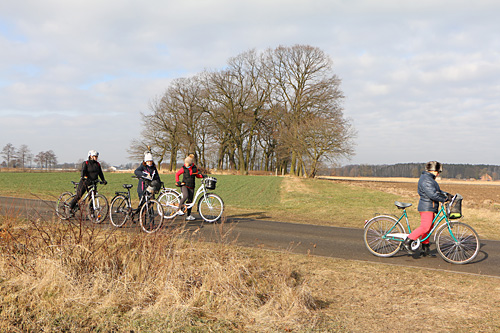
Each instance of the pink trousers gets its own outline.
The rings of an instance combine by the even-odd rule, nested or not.
[[[424,238],[426,237],[428,233],[431,229],[433,224],[433,220],[435,215],[433,212],[420,212],[421,220],[421,225],[414,230],[412,231],[408,237],[409,238],[413,240],[415,240],[419,238],[419,237]],[[429,244],[429,239],[428,239],[424,241],[423,240],[422,244]]]

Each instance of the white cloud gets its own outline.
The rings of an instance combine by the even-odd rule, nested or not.
[[[495,147],[500,138],[496,128],[500,125],[498,96],[500,75],[499,54],[500,40],[497,36],[500,26],[497,16],[500,6],[497,1],[427,0],[417,2],[352,0],[274,1],[191,0],[179,1],[45,1],[22,0],[0,2],[0,147],[10,142],[17,146],[26,144],[36,151],[53,149],[62,161],[71,162],[83,157],[90,147],[102,150],[102,158],[114,164],[126,162],[128,143],[140,133],[140,112],[146,112],[149,100],[163,93],[171,79],[195,74],[207,68],[221,68],[228,58],[253,48],[260,50],[281,45],[307,44],[319,47],[331,56],[346,96],[345,115],[353,119],[358,134],[355,163],[389,163],[427,160],[436,156],[462,163],[500,163],[500,154]],[[443,149],[441,142],[451,139],[455,142]]]

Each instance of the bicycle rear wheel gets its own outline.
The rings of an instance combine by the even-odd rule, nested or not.
[[[69,192],[63,192],[59,197],[56,203],[56,213],[61,219],[65,220],[69,219],[70,215],[69,208],[69,204],[73,195],[73,193]]]
[[[397,253],[400,249],[402,241],[394,240],[387,237],[387,234],[404,234],[404,228],[396,219],[389,216],[380,216],[374,218],[366,225],[364,233],[364,243],[367,248],[373,255],[381,257],[390,257]]]
[[[446,261],[455,264],[465,264],[473,260],[478,254],[480,247],[479,237],[473,228],[462,222],[450,222],[449,227],[445,225],[436,233],[436,247],[439,254]]]
[[[157,201],[152,199],[145,202],[142,207],[140,211],[140,223],[143,230],[148,233],[153,233],[159,230],[162,224],[163,220],[163,209],[161,204]]]
[[[90,220],[94,223],[99,223],[103,222],[106,218],[108,213],[109,207],[108,201],[105,196],[99,194],[94,197],[94,201],[92,201],[91,196],[88,197],[87,208],[87,213]]]
[[[159,196],[158,201],[161,205],[163,209],[163,217],[167,219],[171,219],[175,217],[177,212],[179,208],[180,199],[180,195],[178,192],[172,191],[165,191]]]
[[[111,224],[117,227],[122,227],[126,222],[130,216],[131,207],[129,207],[127,198],[120,195],[113,198],[110,207],[110,218]]]
[[[211,223],[215,222],[221,218],[224,208],[224,204],[222,200],[218,195],[213,193],[210,193],[203,197],[202,197],[198,203],[198,211],[201,217],[207,222]]]

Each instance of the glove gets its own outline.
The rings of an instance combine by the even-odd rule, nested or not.
[[[181,187],[182,185],[182,183],[180,182],[176,182],[176,184],[174,184],[178,187]]]
[[[206,174],[202,174],[202,178],[206,178],[208,176]]]
[[[448,202],[451,201],[454,195],[450,194],[451,193],[446,193],[447,197],[446,201]]]
[[[102,183],[103,185],[107,185],[107,181],[105,179]]]

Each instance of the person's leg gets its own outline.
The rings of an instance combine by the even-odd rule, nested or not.
[[[430,230],[431,230],[434,217],[434,213],[432,212],[420,212],[421,220],[420,226],[415,229],[408,237],[412,240],[416,240],[420,237],[425,238],[425,237]],[[423,243],[429,243],[429,240],[427,240]]]
[[[192,203],[194,196],[194,189],[189,188],[185,187],[188,189],[188,196],[187,203]],[[189,208],[187,211],[187,215],[190,216],[191,216],[191,212],[192,208]]]
[[[179,208],[178,213],[179,215],[183,215],[183,209],[185,205],[186,200],[188,200],[189,194],[189,189],[186,187],[188,186],[182,186],[181,190],[182,194],[182,197],[179,204]]]
[[[430,231],[434,217],[434,213],[432,212],[420,212],[421,218],[421,222],[419,227],[415,229],[412,233],[409,234],[407,238],[404,242],[403,244],[407,251],[411,254],[413,254],[413,250],[411,248],[411,243],[415,240],[422,236],[427,234]],[[428,244],[428,241],[425,242]]]
[[[81,180],[78,185],[75,197],[73,199],[70,203],[69,205],[71,209],[72,210],[73,210],[78,202],[86,191],[87,188],[86,183],[84,180]]]

